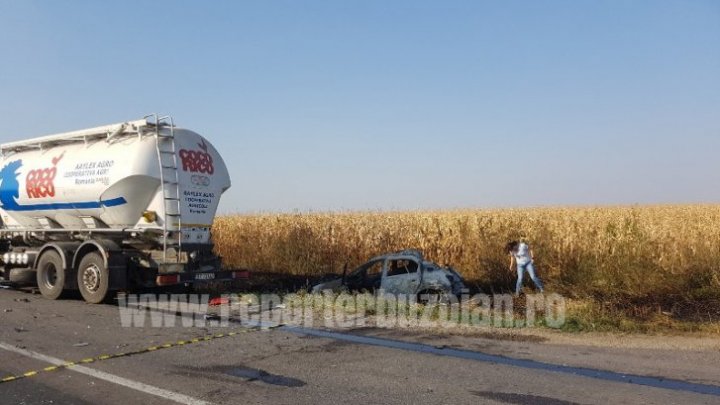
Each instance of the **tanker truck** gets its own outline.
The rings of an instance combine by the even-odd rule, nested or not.
[[[175,127],[171,118],[152,115],[138,120],[13,142],[0,145],[0,257],[2,261],[1,277],[6,281],[33,282],[45,298],[56,299],[66,292],[77,289],[88,303],[99,303],[107,300],[114,291],[161,286],[180,285],[246,278],[247,272],[221,269],[221,258],[213,253],[211,228],[220,197],[231,185],[227,168],[217,150],[202,136],[192,131]]]

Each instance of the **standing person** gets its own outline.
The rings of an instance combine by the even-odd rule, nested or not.
[[[524,272],[527,271],[538,290],[542,293],[544,290],[542,282],[539,277],[536,276],[533,261],[533,253],[527,243],[515,241],[511,241],[505,246],[511,258],[510,265],[510,270],[512,271],[516,264],[517,272],[517,278],[515,295],[519,296],[522,286]]]

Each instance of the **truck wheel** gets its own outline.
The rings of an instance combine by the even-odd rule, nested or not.
[[[77,272],[77,281],[78,287],[82,296],[86,302],[94,304],[102,303],[108,297],[109,289],[109,272],[105,264],[103,257],[97,252],[90,252],[84,256],[80,262]]]
[[[65,273],[63,260],[56,250],[47,250],[39,259],[36,271],[36,279],[38,287],[42,295],[46,298],[54,300],[59,298],[63,292],[65,281]]]

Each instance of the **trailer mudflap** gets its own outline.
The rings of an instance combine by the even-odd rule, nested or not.
[[[115,253],[107,256],[107,262],[109,273],[109,284],[111,290],[124,290],[128,288],[129,271],[128,266],[128,259],[123,253]]]
[[[128,288],[128,270],[127,266],[123,265],[109,267],[109,273],[110,277],[109,280],[110,290],[123,290]]]

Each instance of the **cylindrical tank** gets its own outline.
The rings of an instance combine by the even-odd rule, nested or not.
[[[204,138],[195,132],[177,128],[161,127],[158,134],[154,131],[119,132],[105,136],[61,136],[38,138],[36,144],[31,140],[3,145],[0,163],[0,211],[4,228],[11,230],[108,228],[113,229],[153,228],[173,227],[192,228],[208,230],[213,221],[221,194],[231,185],[226,166],[216,149]],[[206,232],[197,237],[197,242],[207,241]]]

